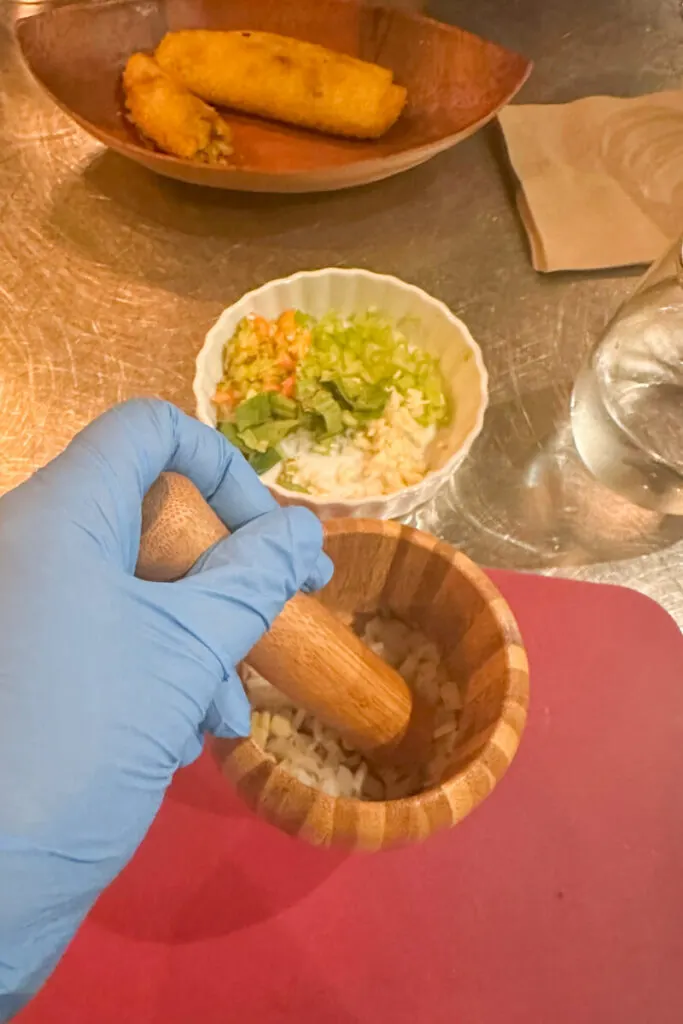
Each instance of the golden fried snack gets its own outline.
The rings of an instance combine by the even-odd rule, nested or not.
[[[313,44],[265,32],[185,30],[167,34],[156,49],[155,57],[161,67],[184,83],[190,90],[207,101],[249,113],[338,135],[362,138],[378,138],[396,122],[406,102],[406,89],[393,83],[393,73],[389,70]]]
[[[230,128],[216,111],[190,92],[158,66],[153,57],[137,52],[129,58],[123,76],[126,105],[130,118],[140,131],[164,151],[180,157],[195,158],[207,163],[225,163],[232,152]]]

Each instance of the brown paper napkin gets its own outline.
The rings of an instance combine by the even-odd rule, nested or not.
[[[683,91],[671,91],[630,99],[594,96],[563,105],[509,106],[500,113],[500,120],[511,162],[519,180],[518,209],[530,240],[533,265],[538,271],[583,270],[646,264],[658,257],[683,226]]]

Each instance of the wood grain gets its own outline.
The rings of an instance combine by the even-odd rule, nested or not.
[[[332,581],[319,596],[321,603],[344,612],[385,608],[395,613],[408,611],[410,624],[418,625],[456,666],[465,688],[462,740],[439,785],[415,796],[395,801],[373,802],[331,797],[307,787],[270,760],[250,739],[215,751],[223,770],[255,811],[285,831],[316,844],[369,851],[391,848],[422,840],[434,832],[458,824],[493,791],[515,756],[526,720],[528,701],[528,667],[524,647],[512,613],[503,598],[484,573],[458,551],[428,535],[393,522],[349,519],[326,522],[326,548],[338,568]],[[293,815],[291,808],[298,803],[305,816]]]
[[[126,1],[101,4],[84,4],[46,10],[17,23],[17,39],[30,70],[65,112],[104,144],[158,173],[197,184],[249,191],[302,192],[343,188],[381,179],[417,165],[464,139],[492,118],[517,92],[530,72],[530,63],[522,57],[456,27],[445,25],[408,11],[345,0],[299,0],[295,3],[265,0],[149,0],[142,4]],[[380,140],[367,142],[341,139],[230,112],[225,116],[233,131],[236,159],[234,169],[212,167],[163,154],[143,142],[122,114],[120,77],[127,58],[136,50],[152,52],[166,31],[184,28],[265,30],[313,42],[393,69],[397,82],[408,88],[408,107],[395,126]]]
[[[465,701],[461,719],[460,741],[438,785],[410,798],[375,802],[331,797],[298,781],[284,766],[275,764],[252,740],[215,742],[214,752],[227,778],[237,787],[248,806],[276,826],[313,844],[374,851],[421,841],[434,832],[458,824],[495,788],[515,755],[525,725],[528,702],[528,668],[525,650],[513,615],[499,592],[482,571],[461,553],[436,538],[390,521],[345,519],[327,521],[325,547],[337,567],[332,581],[316,599],[306,599],[312,620],[304,615],[301,633],[296,614],[299,597],[290,603],[291,617],[279,617],[270,635],[286,624],[273,649],[264,656],[275,677],[282,671],[282,661],[292,656],[291,641],[310,642],[312,628],[319,629],[317,614],[327,609],[351,613],[387,609],[423,630],[438,646],[464,689]],[[176,547],[165,540],[157,550],[182,552],[174,564],[176,569],[194,553],[180,536]],[[167,519],[183,534],[198,518],[180,508]],[[142,518],[147,537],[154,537],[155,511],[150,501]],[[323,688],[335,668],[324,658],[319,673]],[[141,572],[149,574],[150,548],[143,544]],[[309,671],[305,656],[296,655],[293,672]],[[192,485],[184,480],[180,505],[186,506]],[[201,545],[214,535],[215,527],[200,528]],[[167,488],[172,476],[159,485]]]
[[[349,742],[376,761],[403,763],[426,754],[434,727],[430,709],[414,697],[403,678],[374,653],[324,605],[301,593],[293,598],[245,660],[295,702],[338,730]],[[174,581],[185,575],[206,550],[229,533],[189,479],[174,473],[165,473],[149,491],[143,504],[140,549],[135,573],[141,578],[158,581]]]

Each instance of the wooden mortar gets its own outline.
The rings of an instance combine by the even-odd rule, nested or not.
[[[332,797],[299,781],[284,766],[276,764],[251,740],[214,742],[214,751],[223,772],[254,811],[281,829],[317,845],[372,851],[419,842],[434,832],[457,824],[490,794],[507,769],[518,748],[527,715],[529,684],[526,654],[516,622],[505,600],[485,574],[464,555],[429,535],[390,521],[343,519],[326,522],[326,547],[336,566],[334,578],[317,599],[327,607],[345,613],[370,613],[383,609],[424,632],[440,648],[451,678],[462,681],[464,704],[460,719],[459,742],[439,784],[412,797],[385,802]]]
[[[281,829],[317,845],[373,851],[421,841],[435,831],[455,825],[488,796],[507,769],[516,752],[526,720],[529,690],[527,658],[519,631],[509,607],[487,576],[459,551],[429,535],[391,521],[343,519],[327,521],[325,547],[337,567],[331,583],[313,600],[322,608],[348,615],[385,611],[422,630],[439,647],[451,677],[460,681],[465,703],[460,717],[459,742],[439,784],[411,797],[386,802],[332,797],[299,781],[251,740],[215,740],[212,748],[223,772],[255,812]],[[177,506],[176,541],[166,547],[163,556],[178,577],[186,571],[188,554],[182,540],[188,520],[186,503]],[[150,503],[143,507],[143,537],[152,535],[156,515]],[[149,562],[144,564],[146,544],[141,545],[141,574],[153,572]],[[163,539],[156,537],[157,551],[165,549]],[[213,542],[207,534],[202,549]],[[296,607],[300,594],[287,607]]]
[[[247,655],[246,662],[294,701],[340,732],[351,745],[376,760],[409,764],[424,756],[430,745],[433,731],[433,713],[425,703],[416,699],[401,676],[377,655],[320,603],[301,593],[292,598],[264,636]],[[141,540],[136,574],[143,579],[170,582],[184,576],[207,549],[229,533],[189,479],[174,473],[164,473],[152,487],[143,502]]]

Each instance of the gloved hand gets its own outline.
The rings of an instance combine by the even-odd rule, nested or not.
[[[280,509],[241,456],[221,435],[162,402],[139,400],[115,408],[87,427],[58,458],[0,501],[0,1020],[8,1019],[33,994],[50,971],[97,896],[129,860],[153,820],[175,769],[199,755],[205,730],[224,736],[249,734],[249,707],[235,668],[298,589],[315,589],[329,580],[332,565],[321,552],[322,532],[319,520],[302,508]],[[139,546],[142,498],[159,473],[170,468],[191,479],[233,533],[199,561],[199,571],[173,584],[142,582],[133,576]]]

